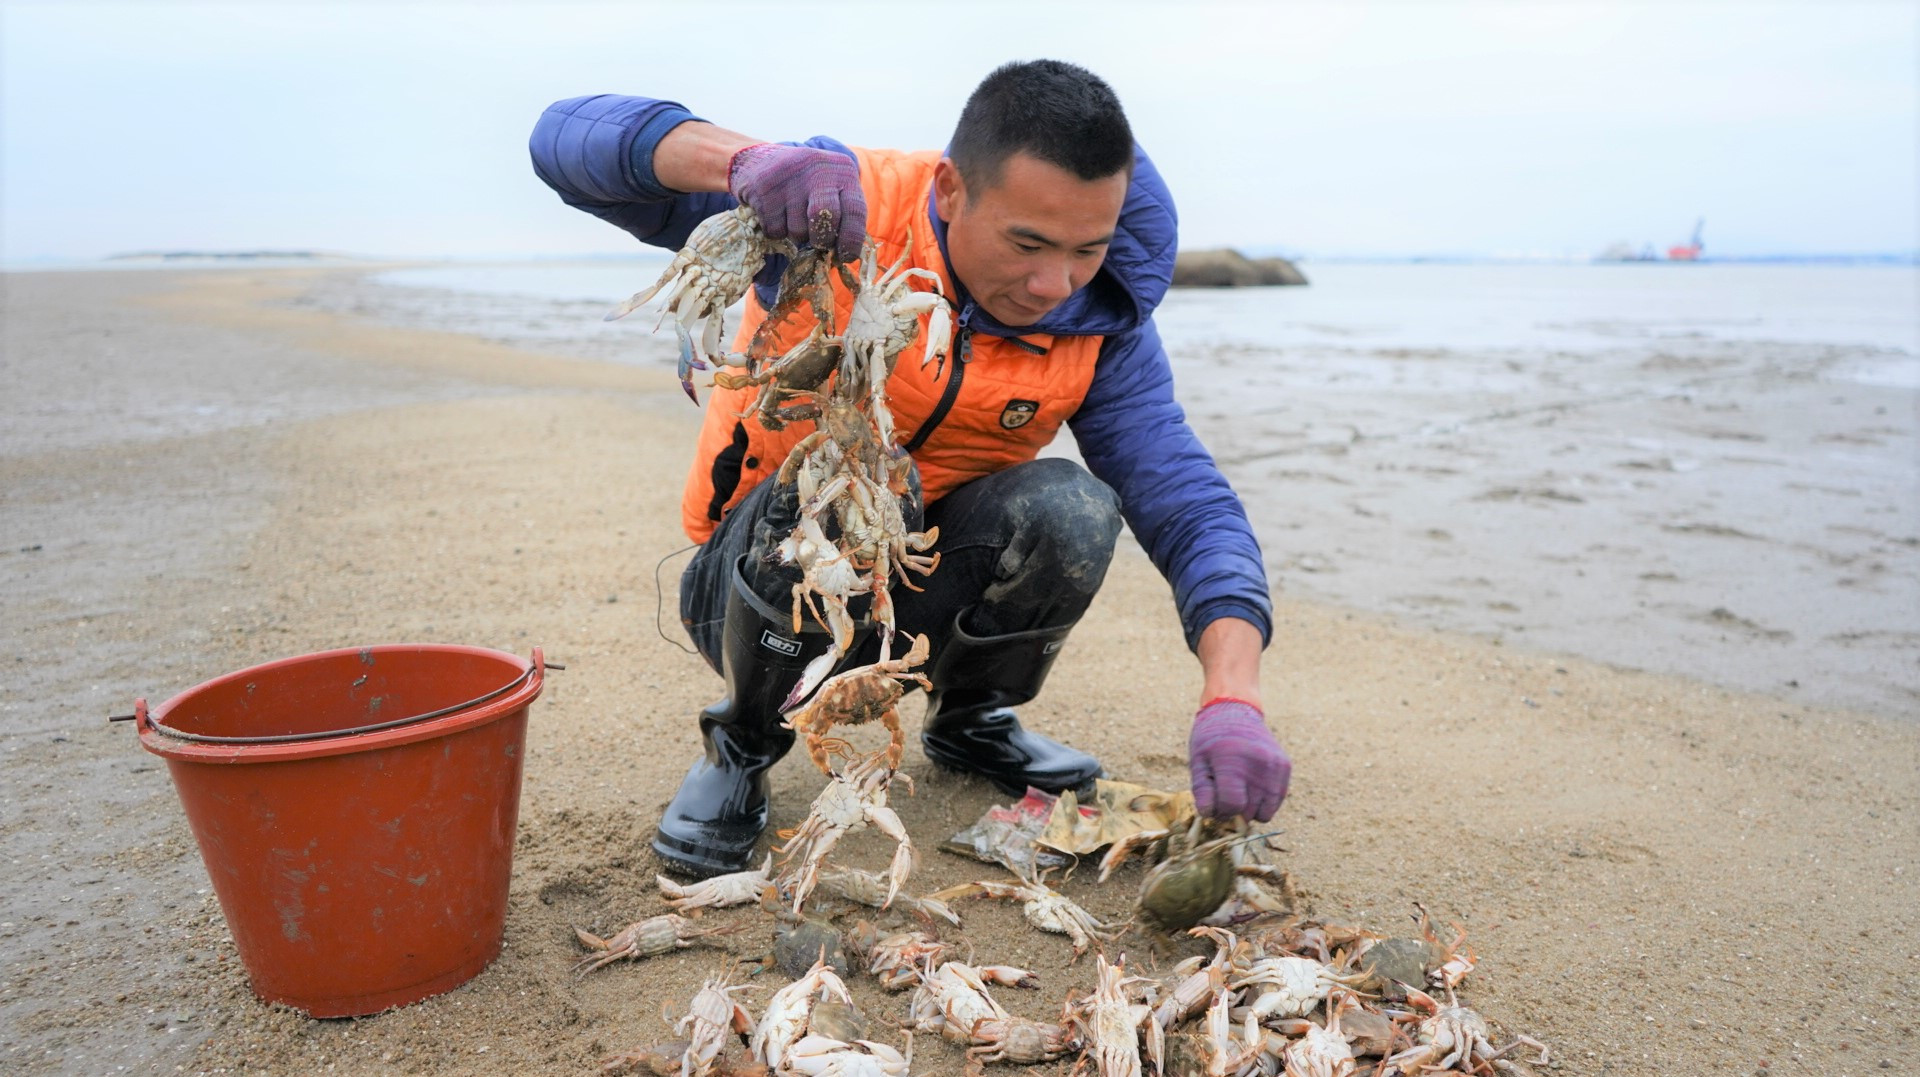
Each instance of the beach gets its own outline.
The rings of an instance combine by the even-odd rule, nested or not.
[[[0,826],[9,862],[0,902],[0,1065],[13,1072],[585,1073],[610,1053],[673,1038],[664,1020],[732,957],[759,957],[768,936],[757,910],[711,913],[753,924],[726,942],[574,977],[575,925],[603,934],[662,910],[646,839],[696,749],[692,717],[721,687],[673,624],[679,492],[699,418],[667,373],[672,338],[629,334],[619,363],[569,345],[395,316],[357,268],[7,274],[0,578],[14,657],[0,697]],[[1886,344],[1817,339],[1628,341],[1616,353],[1570,349],[1558,408],[1446,382],[1406,412],[1380,384],[1325,379],[1307,352],[1262,356],[1230,341],[1188,359],[1232,375],[1197,383],[1188,413],[1249,503],[1276,585],[1275,637],[1264,668],[1270,720],[1295,759],[1293,791],[1274,823],[1304,908],[1314,918],[1405,934],[1417,902],[1465,930],[1480,962],[1461,995],[1501,1029],[1549,1043],[1554,1073],[1897,1073],[1913,1039],[1904,1003],[1920,986],[1920,695],[1916,694],[1915,388],[1875,375]],[[373,1018],[316,1022],[252,997],[164,767],[108,716],[257,662],[337,647],[399,641],[485,645],[563,663],[533,707],[505,949],[494,966],[452,993]],[[1106,586],[1025,719],[1047,733],[1101,750],[1110,774],[1160,788],[1185,787],[1184,733],[1200,687],[1163,580],[1125,538]],[[920,893],[996,872],[934,848],[1001,798],[988,786],[935,771],[908,736],[913,795],[893,798],[921,855],[911,886]],[[1033,932],[1014,906],[980,901],[962,910],[979,959],[1035,969],[1043,988],[997,996],[1020,1015],[1047,1019],[1092,977],[1060,938]],[[796,825],[821,779],[797,753],[773,770],[775,827]],[[1085,870],[1061,887],[1099,916],[1125,916],[1141,876],[1136,866],[1099,886]],[[1367,343],[1387,385],[1431,369],[1415,345]],[[904,1002],[858,980],[854,993],[888,1043]],[[922,1035],[915,1072],[959,1073],[959,1051]],[[1379,410],[1378,421],[1334,426],[1321,417],[1343,393]],[[877,868],[889,845],[864,834],[844,846],[852,863]],[[1226,316],[1190,303],[1192,340]],[[1110,949],[1149,961],[1138,935]]]

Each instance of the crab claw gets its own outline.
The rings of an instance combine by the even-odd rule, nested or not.
[[[709,369],[706,363],[696,356],[691,335],[683,325],[676,321],[675,328],[679,344],[679,356],[677,370],[680,382],[689,399],[698,404],[698,398],[692,380],[692,371]]]
[[[801,677],[779,708],[783,713],[799,705],[829,674],[839,653],[830,649],[828,652],[809,662],[803,670]]]
[[[952,332],[951,316],[947,304],[943,301],[932,307],[927,333],[927,341],[921,364],[923,368],[928,362],[934,362],[933,378],[936,382],[940,379],[951,346]]]

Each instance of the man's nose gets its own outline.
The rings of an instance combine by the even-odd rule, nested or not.
[[[1035,269],[1028,279],[1028,290],[1035,298],[1055,302],[1065,300],[1074,291],[1069,266],[1064,262],[1049,262]]]

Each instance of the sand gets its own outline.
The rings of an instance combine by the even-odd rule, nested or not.
[[[0,579],[13,658],[0,695],[0,825],[7,862],[0,897],[0,1066],[11,1072],[582,1073],[610,1052],[669,1038],[660,1008],[680,1006],[729,953],[696,950],[574,978],[572,924],[606,932],[662,908],[645,839],[694,749],[690,717],[718,691],[717,678],[655,630],[655,563],[681,545],[675,506],[698,415],[658,371],[545,356],[453,335],[377,327],[287,305],[314,278],[301,270],[7,275]],[[1920,737],[1911,715],[1833,710],[1282,598],[1265,670],[1274,722],[1296,759],[1294,791],[1275,823],[1308,911],[1323,919],[1400,931],[1417,902],[1465,926],[1480,960],[1465,995],[1500,1027],[1549,1042],[1558,1073],[1861,1073],[1908,1066],[1919,963]],[[534,707],[505,951],[487,972],[450,994],[371,1019],[315,1022],[252,997],[164,769],[106,716],[248,664],[327,648],[384,641],[460,642],[545,655],[564,664]],[[1183,729],[1199,686],[1163,584],[1137,549],[1128,545],[1028,720],[1068,741],[1102,745],[1110,772],[1155,786],[1184,786]],[[1043,989],[1001,995],[1019,1013],[1042,1018],[1091,980],[1061,939],[1032,932],[1012,907],[968,904],[966,933],[983,959],[1034,967]],[[935,771],[909,746],[916,795],[895,800],[923,855],[912,885],[926,889],[993,874],[932,849],[997,799],[992,788]],[[797,755],[774,770],[776,826],[797,823],[820,780]],[[1124,914],[1139,876],[1133,868],[1103,887],[1078,877],[1064,888],[1099,915]],[[918,1037],[916,1071],[958,1073],[958,1052]],[[875,867],[889,850],[867,835],[849,841],[854,862]],[[862,982],[857,997],[881,1020],[904,1006]],[[756,957],[767,941],[758,921],[724,949]],[[1139,937],[1116,947],[1146,960]]]

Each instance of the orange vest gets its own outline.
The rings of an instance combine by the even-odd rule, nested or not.
[[[956,378],[960,386],[945,416],[913,454],[928,504],[967,482],[1036,457],[1080,406],[1091,383],[1103,337],[1033,334],[1017,340],[974,334],[963,366],[957,339],[938,381],[932,365],[921,368],[928,317],[921,317],[922,334],[902,353],[887,386],[898,441],[911,444]],[[811,422],[793,423],[771,432],[749,415],[761,387],[730,390],[715,386],[710,390],[695,455],[683,493],[683,527],[692,541],[705,542],[725,512],[779,468],[794,445],[815,427]],[[910,265],[936,272],[949,299],[955,294],[929,215],[929,196],[938,153],[855,149],[868,208],[867,230],[883,269],[898,259],[911,238]],[[743,353],[766,312],[751,290],[734,351]],[[772,354],[780,354],[804,337],[810,320],[800,316],[791,320]],[[836,333],[843,328],[851,297],[835,280]],[[929,287],[923,279],[913,281],[916,291]]]

